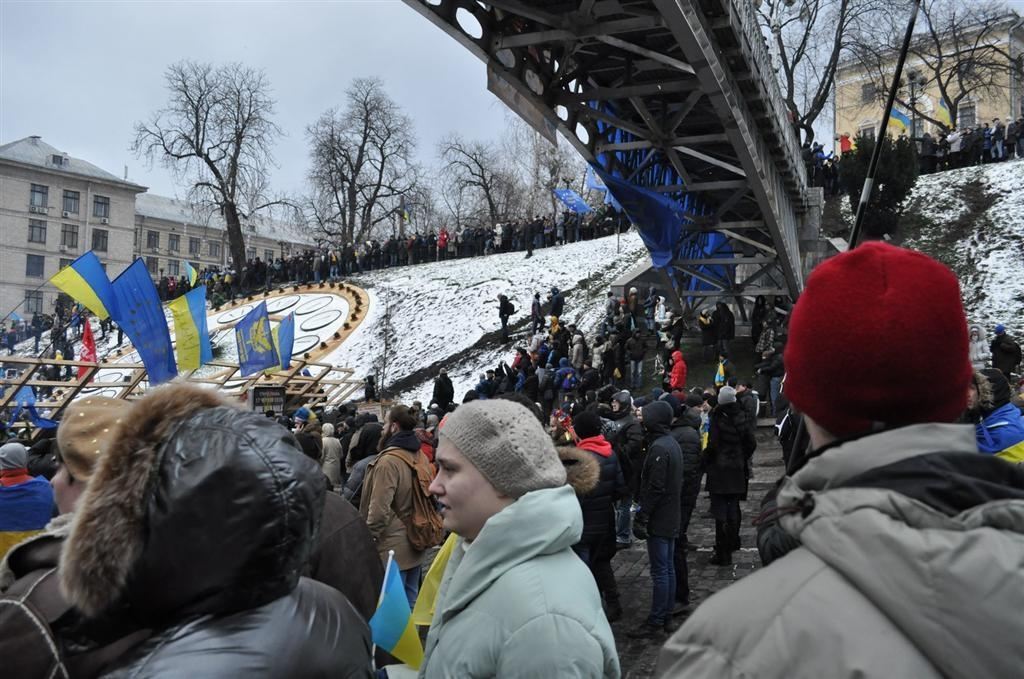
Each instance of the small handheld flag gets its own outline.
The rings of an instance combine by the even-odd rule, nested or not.
[[[912,124],[908,116],[894,108],[893,108],[891,112],[888,124],[890,127],[894,127],[904,132],[910,129]]]
[[[184,261],[187,279],[189,282],[190,286],[194,287],[198,278],[198,272],[188,261]]]
[[[380,598],[377,609],[369,622],[373,643],[414,669],[419,669],[423,659],[423,649],[413,623],[407,596],[392,552],[389,556]]]
[[[435,611],[441,583],[444,573],[458,537],[455,533],[451,533],[438,551],[421,585],[412,614],[412,622],[418,626],[427,626],[431,625]]]

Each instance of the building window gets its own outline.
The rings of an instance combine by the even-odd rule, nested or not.
[[[177,234],[169,234],[168,239],[168,250],[175,252],[180,252],[180,236]]]
[[[106,252],[108,249],[108,231],[104,229],[94,229],[92,233],[92,249],[99,252]]]
[[[59,270],[61,270],[68,266],[70,266],[73,260],[69,258],[59,258]]]
[[[175,259],[169,259],[167,262],[167,269],[168,275],[177,277],[179,274],[179,261]]]
[[[110,206],[110,200],[108,197],[100,196],[94,196],[93,215],[94,217],[103,218],[109,218]]]
[[[197,256],[201,254],[201,239],[197,238],[189,238],[189,255],[195,255]]]
[[[40,314],[43,312],[43,295],[42,291],[35,290],[33,291],[25,291],[24,304],[24,308],[27,313]]]
[[[147,233],[147,248],[152,249],[159,248],[160,239],[160,235],[158,231],[148,230]]]
[[[877,90],[874,83],[864,83],[861,87],[861,103],[865,104],[875,101]]]
[[[247,261],[251,261],[256,259],[256,252],[257,252],[256,248],[246,248],[246,257]]]
[[[264,253],[264,258],[266,262],[272,262],[274,258],[274,254],[272,250],[265,250]]]
[[[209,241],[209,257],[219,258],[221,255],[221,246],[219,242]]]
[[[41,255],[28,254],[26,257],[26,272],[25,274],[27,277],[42,278],[44,274],[44,266],[45,258]]]
[[[63,193],[63,211],[74,214],[79,212],[80,193],[76,191],[65,190]]]
[[[977,124],[977,111],[975,103],[963,103],[958,106],[957,126],[960,130],[970,127],[974,128]]]
[[[34,207],[47,207],[48,203],[48,187],[43,185],[31,184],[30,201],[30,205]]]
[[[868,124],[860,127],[858,131],[858,137],[863,137],[870,140],[874,140],[876,136],[876,130],[874,124]]]
[[[79,232],[78,225],[64,223],[66,224],[62,224],[61,239],[61,246],[69,248],[78,248],[78,234]]]
[[[159,272],[158,258],[154,257],[146,257],[146,265],[147,269],[151,276],[157,276]]]
[[[46,222],[41,220],[31,219],[30,218],[29,223],[28,242],[44,244],[46,243]]]

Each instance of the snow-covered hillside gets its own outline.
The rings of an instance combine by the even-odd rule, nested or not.
[[[507,294],[517,310],[510,323],[513,327],[528,320],[534,291],[546,297],[551,287],[558,287],[566,296],[564,322],[574,322],[589,335],[600,322],[604,297],[610,283],[648,255],[636,233],[622,235],[618,254],[615,236],[534,251],[532,259],[525,259],[522,252],[384,270],[353,278],[353,282],[367,290],[371,298],[368,316],[342,346],[328,357],[328,361],[353,368],[360,377],[386,366],[385,385],[395,385],[402,400],[429,401],[437,368],[446,367],[454,384],[457,399],[476,384],[479,373],[503,360],[511,360],[517,340],[525,339],[523,328],[513,332],[512,342],[502,343],[493,335],[501,328],[497,312],[497,294]],[[387,335],[387,360],[383,360]]]
[[[1018,339],[1024,335],[1024,160],[995,164],[921,176],[908,200],[906,217],[901,225],[903,244],[940,259],[956,272],[961,282],[965,307],[971,322],[981,324],[990,337],[997,322],[1004,324],[1012,335]]]

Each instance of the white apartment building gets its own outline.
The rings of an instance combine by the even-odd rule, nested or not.
[[[123,180],[83,160],[67,156],[35,135],[0,146],[0,311],[4,315],[16,307],[19,315],[28,321],[35,312],[52,313],[58,290],[45,282],[62,267],[90,249],[96,252],[111,278],[115,277],[133,261],[133,238],[136,195],[146,191],[146,187]]]
[[[112,281],[137,257],[143,257],[152,276],[184,274],[184,261],[190,261],[197,270],[212,266],[224,266],[231,261],[224,221],[219,214],[203,214],[185,201],[145,193],[148,188],[119,178],[88,162],[65,154],[35,135],[0,146],[0,317],[15,309],[27,322],[35,312],[52,313],[58,290],[47,282],[53,274],[90,249],[95,251]],[[300,229],[280,221],[258,218],[243,226],[248,257],[267,260],[313,248],[314,241]]]

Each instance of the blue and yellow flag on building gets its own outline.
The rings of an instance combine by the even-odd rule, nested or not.
[[[59,271],[50,279],[50,283],[61,290],[93,312],[101,321],[115,314],[112,286],[96,254],[90,250]]]
[[[192,266],[190,262],[184,261],[186,277],[189,282],[190,286],[194,287],[198,279],[198,271]]]
[[[269,318],[265,301],[256,306],[235,326],[235,332],[240,371],[242,376],[247,376],[279,365],[279,358],[271,330]]]
[[[410,667],[418,670],[423,660],[423,649],[413,621],[408,600],[398,567],[392,556],[389,556],[382,590],[377,609],[369,622],[373,643]]]
[[[196,370],[202,365],[212,360],[213,356],[207,323],[206,306],[206,286],[198,286],[167,304],[174,320],[178,368]]]
[[[890,127],[894,127],[902,132],[906,132],[911,129],[912,123],[908,116],[895,108],[893,108],[890,114],[888,125]]]
[[[142,258],[136,260],[111,283],[114,305],[113,319],[127,335],[146,368],[150,384],[155,385],[170,380],[178,374],[167,322],[158,293]]]

